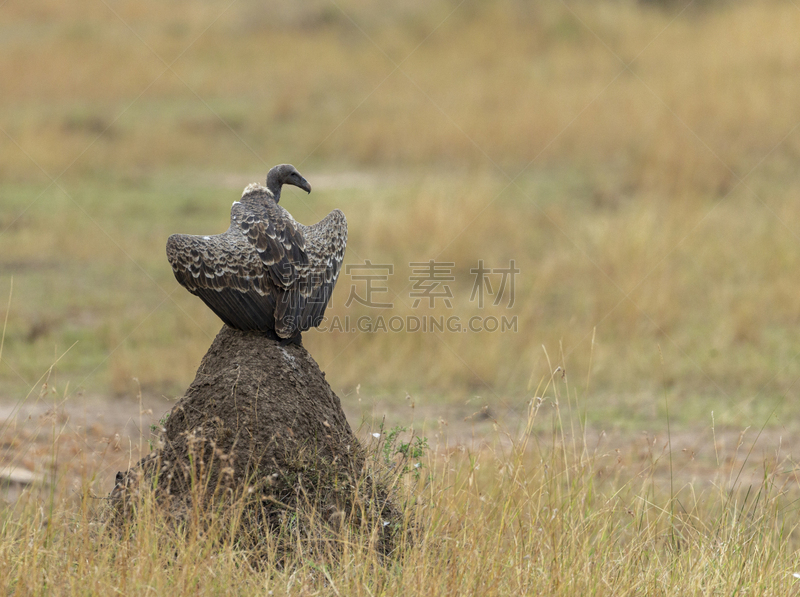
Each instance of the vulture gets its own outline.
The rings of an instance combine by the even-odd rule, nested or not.
[[[175,234],[169,237],[166,248],[168,258],[177,281],[191,293],[199,297],[226,325],[240,330],[273,333],[282,341],[300,343],[300,333],[321,324],[331,294],[337,281],[344,256],[347,238],[347,223],[344,215],[338,208],[316,224],[308,226],[296,222],[289,212],[279,205],[282,184],[294,185],[310,193],[311,186],[292,165],[284,164],[270,169],[264,186],[255,182],[245,188],[241,198],[232,204],[230,226],[226,232],[211,236]]]

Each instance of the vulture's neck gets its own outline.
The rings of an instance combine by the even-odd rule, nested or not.
[[[279,175],[279,173],[275,172],[269,172],[267,179],[267,188],[272,194],[276,203],[279,201],[280,197],[281,190],[283,182]]]

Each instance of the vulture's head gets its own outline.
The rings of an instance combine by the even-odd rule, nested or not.
[[[277,202],[280,197],[280,192],[282,185],[287,184],[296,186],[304,190],[309,194],[311,191],[311,187],[307,180],[299,173],[295,167],[289,164],[284,164],[273,167],[269,172],[267,178],[267,188],[271,191]]]

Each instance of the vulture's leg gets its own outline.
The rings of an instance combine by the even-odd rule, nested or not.
[[[282,346],[286,346],[290,344],[294,344],[300,346],[302,346],[301,332],[299,331],[292,336],[288,338],[282,339],[279,344]]]

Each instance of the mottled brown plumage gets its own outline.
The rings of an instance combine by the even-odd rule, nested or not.
[[[340,271],[347,240],[347,226],[344,214],[336,209],[315,225],[305,226],[299,223],[278,203],[282,184],[291,184],[310,192],[310,186],[291,164],[271,168],[266,185],[252,184],[245,188],[242,198],[232,205],[230,228],[224,233],[215,236],[171,235],[167,242],[167,255],[179,283],[201,299],[228,325],[239,330],[273,332],[283,339],[299,338],[299,333],[320,324]]]

